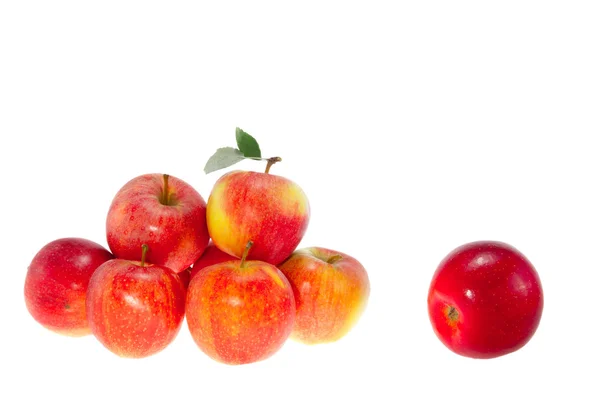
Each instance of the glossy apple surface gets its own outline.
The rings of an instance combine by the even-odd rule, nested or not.
[[[191,279],[202,269],[209,266],[223,262],[228,261],[234,261],[239,259],[226,253],[225,253],[217,248],[211,241],[202,255],[194,264],[191,270]]]
[[[89,334],[90,330],[86,316],[85,305],[86,292],[90,278],[95,270],[103,263],[113,258],[112,254],[102,246],[89,240],[80,238],[63,238],[51,242],[44,246],[34,257],[27,271],[24,289],[25,301],[28,310],[35,320],[47,328],[58,333],[70,336],[81,336]]]
[[[189,267],[184,270],[180,272],[177,274],[186,289],[187,289],[188,286],[191,279],[192,268],[190,267]]]
[[[175,177],[158,174],[147,174],[132,179],[120,189],[113,200],[108,213],[106,225],[108,246],[118,259],[139,260],[141,246],[145,243],[150,249],[147,255],[147,262],[169,267],[176,272],[180,272],[187,268],[200,257],[208,243],[209,239],[206,223],[206,203],[200,194],[187,183]]]
[[[186,306],[186,320],[193,339],[202,351],[215,360],[228,364],[246,364],[266,359],[280,349],[290,334],[294,325],[295,308],[292,288],[283,274],[273,265],[260,261],[245,261],[237,260],[214,265],[201,269],[190,282]]]
[[[115,258],[101,265],[92,276],[89,285],[86,306],[90,328],[95,337],[108,349],[119,356],[133,358],[142,358],[158,353],[174,340],[182,324],[184,313],[186,290],[178,275],[170,269],[162,266],[145,264]]]
[[[535,333],[541,319],[543,308],[543,293],[541,283],[536,270],[523,254],[510,245],[501,242],[481,241],[463,245],[454,250],[441,262],[432,279],[428,297],[429,316],[435,332],[440,340],[451,350],[458,354],[473,358],[494,358],[516,351],[525,345]]]
[[[296,302],[296,318],[292,338],[303,343],[312,344],[331,342],[338,340],[348,333],[357,322],[365,309],[370,292],[370,282],[365,268],[354,258],[341,252],[319,247],[313,247],[295,251],[279,268],[289,281],[293,288]]]
[[[310,216],[309,201],[299,186],[286,178],[265,173],[234,171],[222,176],[216,183],[208,200],[207,213],[207,223],[211,238],[219,249],[238,258],[242,256],[246,243],[250,240],[254,242],[250,258],[277,265],[286,259],[298,246],[307,228]]]

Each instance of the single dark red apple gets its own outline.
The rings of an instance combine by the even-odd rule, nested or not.
[[[224,252],[219,249],[215,246],[213,242],[210,242],[202,255],[193,265],[191,272],[191,279],[202,269],[209,266],[223,262],[228,261],[240,260],[239,259]]]
[[[202,268],[190,282],[186,305],[186,318],[192,337],[201,350],[215,360],[229,364],[246,364],[266,359],[280,349],[293,329],[295,316],[295,307],[292,287],[281,271],[275,266],[262,261],[246,261],[248,246],[241,260],[229,261]]]
[[[150,247],[147,257],[147,262],[168,267],[179,273],[187,268],[201,256],[209,241],[208,230],[206,222],[206,203],[200,194],[191,186],[178,178],[167,175],[155,174],[147,174],[132,179],[120,189],[111,203],[106,222],[107,240],[109,247],[117,258],[132,260],[139,260],[139,250],[143,243]]]
[[[524,346],[533,336],[540,322],[543,309],[543,293],[541,283],[536,270],[526,257],[513,247],[505,243],[489,241],[481,241],[463,245],[454,250],[441,262],[432,279],[428,297],[429,316],[435,332],[441,341],[451,350],[458,354],[473,358],[493,358],[513,352]]]
[[[51,242],[44,246],[34,257],[27,271],[25,282],[24,292],[26,305],[28,310],[35,320],[45,327],[58,333],[70,336],[81,336],[89,334],[90,330],[86,316],[85,301],[89,280],[95,270],[103,263],[114,257],[107,249],[96,243],[83,238],[63,238]]]
[[[100,266],[91,277],[86,300],[86,310],[91,330],[95,337],[109,350],[121,357],[140,358],[156,354],[173,341],[180,329],[184,316],[186,290],[178,275],[168,267],[144,263],[147,246],[143,245],[142,258],[140,262],[117,259],[108,261]]]

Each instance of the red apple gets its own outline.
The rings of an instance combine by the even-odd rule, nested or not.
[[[317,247],[313,247],[295,251],[290,258],[279,267],[292,286],[296,302],[296,317],[294,329],[291,337],[303,343],[312,344],[336,341],[342,337],[355,325],[366,306],[370,291],[370,284],[366,270],[356,259],[341,252]]]
[[[191,270],[191,279],[202,269],[209,266],[223,262],[228,261],[240,260],[235,257],[223,252],[216,247],[211,241],[202,255],[194,264]]]
[[[101,265],[91,277],[86,302],[86,309],[91,330],[95,337],[109,350],[122,357],[141,358],[156,354],[173,341],[180,329],[184,316],[186,289],[177,274],[170,269],[159,265],[145,264],[145,254],[147,248],[144,244],[141,262],[119,259],[111,260]]]
[[[248,241],[253,241],[252,255],[253,259],[277,265],[286,259],[298,246],[308,226],[310,211],[307,197],[299,186],[286,178],[266,173],[234,171],[222,176],[216,183],[209,198],[207,208],[207,222],[210,235],[216,246],[221,250],[240,259]]]
[[[435,332],[441,341],[451,350],[460,355],[475,358],[493,358],[513,352],[524,346],[534,334],[539,324],[543,308],[543,293],[539,277],[532,264],[515,248],[500,242],[481,241],[466,244],[454,250],[441,262],[432,279],[428,297],[429,316]]]
[[[90,329],[86,318],[85,305],[86,292],[90,278],[95,270],[103,263],[113,258],[112,254],[102,246],[89,240],[78,238],[63,238],[51,242],[44,246],[34,257],[27,271],[24,289],[25,301],[28,310],[35,320],[45,327],[58,333],[70,336],[82,336],[90,333]]]
[[[266,359],[280,349],[292,331],[295,313],[293,291],[285,276],[273,265],[260,261],[246,261],[247,249],[241,260],[231,261],[217,264],[201,269],[190,282],[186,306],[186,318],[192,337],[201,350],[213,359],[228,364],[246,364]]]
[[[177,274],[186,289],[189,285],[190,280],[191,280],[192,269],[193,268],[189,267],[184,270],[180,272]]]
[[[206,203],[199,193],[192,187],[180,179],[159,174],[148,174],[134,178],[122,187],[113,200],[108,213],[106,225],[108,245],[117,258],[133,260],[139,259],[140,248],[145,242],[150,248],[147,258],[148,262],[168,267],[180,273],[200,257],[208,243],[209,239],[206,223]]]

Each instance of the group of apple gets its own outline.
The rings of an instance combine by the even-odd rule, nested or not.
[[[319,247],[296,250],[308,226],[310,211],[306,195],[297,184],[286,178],[269,174],[269,168],[281,158],[262,159],[256,139],[238,128],[235,133],[239,148],[220,148],[209,160],[205,168],[207,173],[232,165],[244,159],[269,161],[265,172],[232,171],[222,176],[214,185],[207,203],[193,187],[177,178],[159,174],[149,174],[133,178],[119,190],[110,206],[106,222],[106,235],[110,252],[99,244],[80,238],[59,239],[46,245],[37,253],[28,269],[25,284],[26,305],[32,316],[45,327],[66,335],[79,336],[91,333],[107,348],[120,356],[139,358],[158,353],[174,340],[185,318],[190,332],[197,346],[214,360],[229,364],[243,364],[264,360],[278,351],[289,337],[310,345],[339,340],[355,325],[365,308],[370,292],[369,278],[363,266],[348,254]],[[527,258],[515,248],[503,242],[481,241],[466,244],[455,249],[440,263],[431,281],[427,300],[430,321],[439,339],[455,353],[472,358],[493,358],[517,351],[529,341],[539,325],[543,308],[543,292],[538,274]]]
[[[357,321],[365,307],[370,289],[368,276],[363,266],[355,259],[340,252],[317,247],[296,250],[308,226],[310,211],[306,195],[297,184],[285,178],[267,173],[232,171],[217,180],[207,203],[191,185],[176,177],[158,174],[147,174],[132,179],[119,190],[109,208],[106,223],[106,234],[109,251],[99,244],[80,238],[64,238],[48,243],[34,257],[27,272],[24,291],[27,308],[36,321],[53,331],[72,336],[92,334],[109,350],[120,356],[136,358],[149,356],[163,350],[177,335],[185,318],[193,339],[200,349],[215,360],[229,364],[245,364],[265,359],[280,349],[288,337],[310,344],[335,341],[345,335]]]

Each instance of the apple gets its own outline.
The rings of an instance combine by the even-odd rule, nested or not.
[[[34,319],[43,326],[58,333],[69,336],[84,336],[91,332],[86,318],[85,301],[89,280],[95,270],[103,263],[113,258],[112,254],[102,246],[89,240],[80,238],[62,238],[46,244],[34,257],[27,271],[24,288],[24,293],[27,309]]]
[[[202,255],[194,264],[191,270],[191,275],[190,279],[194,277],[200,270],[206,267],[223,262],[227,261],[240,260],[235,257],[223,252],[216,247],[213,242],[210,242]]]
[[[148,246],[143,244],[141,262],[118,259],[107,261],[96,270],[90,280],[86,302],[87,315],[92,333],[110,351],[122,357],[141,358],[156,354],[173,341],[180,329],[185,312],[186,289],[177,274],[171,269],[163,266],[145,263]]]
[[[293,329],[295,313],[293,292],[289,282],[277,267],[262,261],[246,261],[251,241],[246,248],[241,260],[229,261],[202,268],[190,282],[186,304],[186,319],[191,334],[195,342],[202,351],[215,360],[228,364],[245,364],[259,361],[268,358],[281,348]]]
[[[200,194],[190,185],[179,179],[168,175],[154,174],[146,174],[132,179],[120,189],[113,200],[109,210],[106,223],[107,239],[109,247],[118,259],[138,260],[141,244],[147,244],[150,249],[147,256],[147,262],[169,267],[176,272],[180,272],[187,268],[200,257],[208,243],[209,239],[206,223],[206,203]]]
[[[191,279],[192,268],[190,267],[189,267],[184,270],[180,272],[177,274],[186,289],[187,289],[188,286]]]
[[[354,258],[341,252],[319,247],[311,247],[295,251],[279,268],[290,282],[293,289],[296,303],[296,316],[294,329],[291,335],[292,339],[308,344],[326,343],[336,341],[345,336],[356,323],[362,314],[366,306],[370,292],[370,284],[366,269]]]
[[[434,331],[443,344],[456,353],[470,358],[492,358],[506,355],[523,347],[533,336],[540,322],[543,308],[543,295],[541,283],[535,268],[525,256],[513,247],[502,242],[480,241],[466,244],[455,249],[440,263],[432,279],[428,296],[428,307],[429,315]]]
[[[252,255],[253,259],[277,265],[286,259],[298,246],[308,226],[310,211],[307,197],[299,186],[286,178],[270,174],[247,171],[232,171],[219,178],[215,184],[209,198],[207,208],[207,222],[210,235],[217,248],[240,259],[248,241],[253,241]]]

